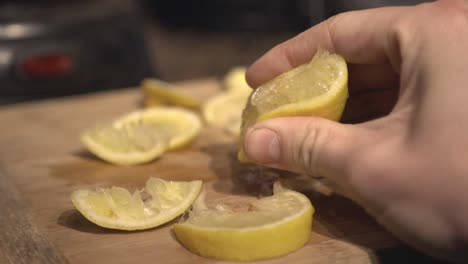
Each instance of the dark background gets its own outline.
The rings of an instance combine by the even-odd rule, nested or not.
[[[201,0],[194,1],[178,0],[165,1],[161,0],[22,0],[11,1],[5,0],[0,2],[0,104],[13,103],[103,90],[137,86],[142,78],[153,76],[170,82],[205,77],[219,77],[235,66],[248,65],[272,47],[332,15],[343,11],[398,4],[412,4],[421,1],[335,0],[322,1],[304,0]]]

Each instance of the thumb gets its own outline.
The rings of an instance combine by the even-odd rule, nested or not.
[[[256,124],[248,130],[245,137],[244,146],[245,151],[250,160],[263,165],[307,174],[315,176],[323,176],[332,179],[339,175],[343,175],[347,167],[348,161],[352,156],[352,152],[359,143],[357,135],[358,126],[342,124],[321,118],[315,117],[284,117],[266,120]]]

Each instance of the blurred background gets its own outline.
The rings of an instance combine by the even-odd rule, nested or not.
[[[3,0],[0,4],[0,105],[74,94],[136,86],[145,77],[154,77],[172,82],[205,77],[220,77],[234,66],[250,64],[270,48],[334,14],[346,11],[390,5],[412,5],[423,1],[343,0],[202,0],[193,1],[173,0],[169,1],[159,0],[17,0],[13,1]]]

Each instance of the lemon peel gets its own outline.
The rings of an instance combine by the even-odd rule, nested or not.
[[[288,254],[299,249],[309,240],[314,210],[308,198],[297,192],[276,187],[273,195],[259,199],[253,200],[246,210],[239,211],[227,204],[218,204],[210,209],[204,202],[204,196],[202,192],[195,202],[188,218],[185,222],[174,224],[174,232],[179,242],[190,251],[202,256],[224,260],[249,261],[272,258]]]
[[[183,181],[168,181],[157,178],[150,178],[146,183],[146,187],[142,190],[137,190],[132,194],[127,189],[120,187],[102,188],[94,190],[88,189],[81,189],[74,191],[71,195],[71,199],[76,209],[86,218],[90,221],[102,227],[121,230],[140,230],[152,228],[159,226],[172,220],[186,211],[197,197],[202,187],[202,181],[199,180],[187,182]],[[142,196],[149,196],[143,200]]]

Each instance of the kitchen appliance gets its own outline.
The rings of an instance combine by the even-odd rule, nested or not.
[[[0,6],[0,104],[50,97],[132,86],[138,84],[141,79],[152,73],[144,43],[143,29],[137,9],[133,6],[132,1],[113,0],[51,1],[26,1],[1,1]]]

